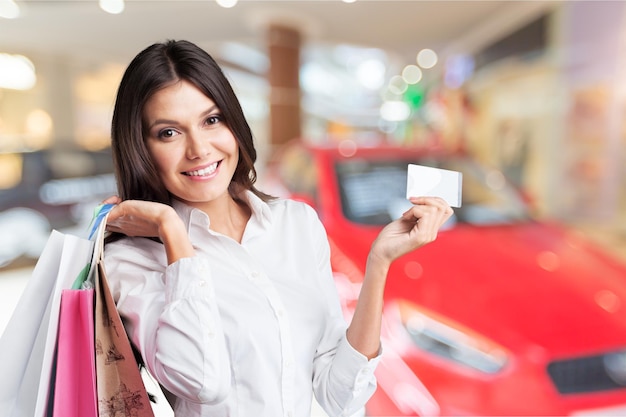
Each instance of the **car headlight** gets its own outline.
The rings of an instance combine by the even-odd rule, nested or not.
[[[398,304],[401,320],[411,339],[419,348],[430,353],[467,367],[489,374],[497,373],[503,368],[507,360],[505,351],[493,342],[467,329],[463,329],[460,325],[455,325],[449,321],[445,323],[440,319],[436,319],[434,314],[428,313],[406,300]]]

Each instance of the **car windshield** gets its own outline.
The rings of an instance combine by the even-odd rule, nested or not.
[[[409,163],[458,171],[463,173],[462,208],[454,208],[455,214],[454,219],[457,223],[492,224],[514,223],[529,219],[527,208],[517,191],[508,184],[500,171],[484,169],[473,161],[465,158],[436,159],[429,158],[421,160],[397,159],[392,160],[350,159],[337,162],[336,168],[343,212],[347,219],[359,224],[376,225],[383,225],[398,217],[410,205],[406,199],[407,167]]]

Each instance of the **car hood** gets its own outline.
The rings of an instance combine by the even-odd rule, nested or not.
[[[560,356],[576,355],[626,347],[626,266],[603,252],[577,234],[553,225],[537,223],[492,227],[482,227],[459,225],[440,233],[436,241],[396,261],[390,271],[385,295],[387,303],[397,299],[406,299],[435,314],[478,332],[509,350],[528,349],[535,352],[544,350]],[[377,232],[373,230],[362,230],[359,236],[351,232],[349,238],[332,237],[335,251],[341,252],[363,266],[371,243]]]

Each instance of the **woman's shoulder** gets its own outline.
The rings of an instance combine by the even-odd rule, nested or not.
[[[316,210],[308,203],[287,198],[279,198],[268,203],[272,213],[272,221],[277,229],[294,232],[299,236],[303,236],[304,234],[321,238],[325,237],[325,228]]]
[[[300,216],[304,216],[308,218],[319,218],[314,208],[307,203],[297,200],[286,198],[277,198],[267,202],[273,215],[283,216],[281,215]]]
[[[135,264],[162,264],[165,260],[163,246],[159,241],[141,237],[133,237],[123,236],[105,244],[104,253],[104,259],[106,264],[121,263],[125,263],[129,262]]]

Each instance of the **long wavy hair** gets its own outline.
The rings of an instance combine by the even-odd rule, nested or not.
[[[152,95],[163,88],[184,80],[194,85],[216,104],[223,116],[226,124],[233,134],[239,146],[239,160],[229,187],[230,196],[238,200],[237,193],[243,189],[251,191],[266,201],[273,198],[255,188],[257,174],[254,166],[257,156],[253,141],[253,136],[234,91],[220,67],[208,53],[193,43],[183,40],[169,40],[162,43],[156,43],[141,51],[129,64],[120,83],[115,103],[111,129],[113,160],[119,196],[122,200],[135,199],[171,204],[171,196],[161,180],[156,167],[146,147],[144,127],[142,121],[144,106]]]

